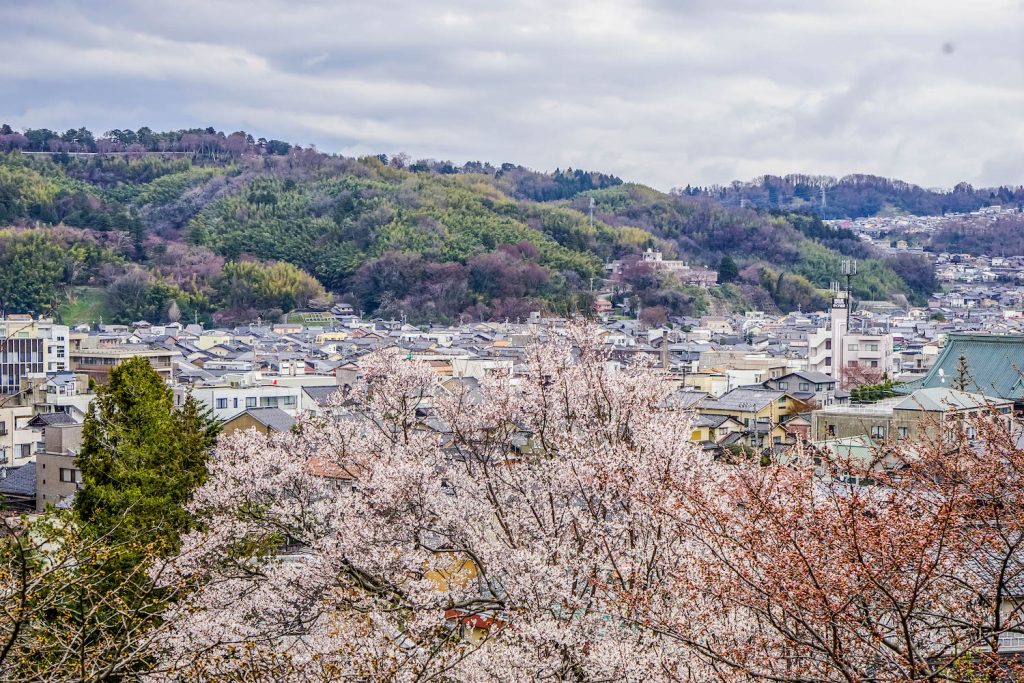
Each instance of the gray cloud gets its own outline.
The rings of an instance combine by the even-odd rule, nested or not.
[[[0,0],[0,118],[18,126],[175,128],[201,125],[278,137],[348,154],[406,151],[415,157],[512,161],[541,169],[571,166],[602,170],[663,188],[686,183],[722,183],[769,173],[878,173],[928,185],[1024,183],[1024,165],[1017,162],[1024,143],[1024,7],[1016,0],[981,0],[968,4],[927,0],[840,0],[825,3],[800,0],[620,0],[512,0],[487,6],[473,0],[352,2],[278,0],[143,2],[114,0],[101,3]]]

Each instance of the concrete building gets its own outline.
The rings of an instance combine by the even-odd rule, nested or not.
[[[43,318],[36,319],[28,315],[9,315],[0,322],[0,393],[9,395],[18,393],[21,389],[23,379],[45,377],[47,372],[56,372],[68,369],[69,345],[70,330],[67,326],[55,324],[52,320]]]
[[[867,436],[874,441],[894,440],[914,442],[933,437],[952,420],[978,416],[984,412],[994,410],[1002,414],[1011,414],[1013,401],[946,388],[918,389],[909,396],[887,399],[876,403],[826,408],[812,412],[811,439],[818,442]]]
[[[70,499],[81,485],[81,472],[76,466],[75,459],[81,448],[82,424],[50,425],[46,430],[43,450],[36,454],[36,510],[42,512],[48,504],[57,505]]]
[[[28,425],[33,416],[33,410],[31,406],[10,406],[0,408],[0,466],[16,467],[33,461],[35,457],[36,445],[39,434]]]
[[[302,388],[297,386],[287,386],[276,384],[245,385],[240,383],[234,385],[226,384],[175,388],[175,405],[182,405],[189,391],[195,399],[210,409],[216,418],[223,421],[229,420],[248,409],[257,408],[278,408],[293,418],[298,414],[301,403]]]
[[[98,383],[107,383],[112,369],[128,359],[143,356],[165,381],[170,382],[173,374],[173,361],[181,356],[178,352],[160,348],[154,348],[143,345],[126,345],[104,348],[83,345],[70,351],[71,370],[87,375]]]

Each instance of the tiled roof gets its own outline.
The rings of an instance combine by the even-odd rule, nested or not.
[[[1011,336],[951,333],[942,351],[926,376],[898,387],[897,391],[902,394],[909,394],[921,388],[950,388],[958,378],[961,354],[965,358],[970,378],[966,387],[966,391],[1007,399],[1024,399],[1024,336]]]

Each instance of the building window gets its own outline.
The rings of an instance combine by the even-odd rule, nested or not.
[[[851,344],[849,344],[847,348],[849,352],[850,351],[858,351],[859,349],[859,345],[855,343]]]
[[[20,457],[25,458],[29,458],[32,454],[32,444],[20,444]]]
[[[788,382],[782,381],[781,380],[778,384],[778,388],[782,390],[784,390],[788,389]]]
[[[874,425],[871,429],[871,437],[880,439],[885,437],[885,429],[883,425]]]
[[[238,397],[234,397],[233,400],[233,408],[238,408],[239,406],[239,401]]]
[[[848,362],[848,367],[857,367],[858,365],[858,361],[856,361],[852,360]]]
[[[799,390],[802,391],[809,391],[810,388],[808,383],[803,382],[799,384]]]
[[[283,401],[285,406],[294,406],[296,402],[296,400],[294,396],[285,396]]]
[[[257,397],[246,397],[246,408],[253,408],[257,406]]]
[[[879,367],[878,366],[878,361],[876,360],[871,360],[870,363],[870,367],[875,368]]]
[[[898,430],[898,437],[901,439],[907,439],[909,432],[908,427],[904,426],[899,426],[897,432]]]
[[[6,421],[0,421],[0,435],[5,435],[7,434],[7,430]]]
[[[81,483],[82,480],[80,471],[73,468],[60,468],[60,481],[66,483]]]
[[[878,344],[868,344],[867,346],[867,350],[870,351],[876,352],[880,349],[879,348]]]
[[[228,407],[228,403],[227,398],[219,398],[215,400],[215,405],[217,409],[225,409]]]
[[[828,424],[827,427],[827,433],[829,437],[835,437],[836,435],[836,426],[833,424]]]

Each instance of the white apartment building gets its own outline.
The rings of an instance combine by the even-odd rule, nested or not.
[[[0,408],[0,466],[16,467],[34,461],[36,452],[36,444],[39,439],[39,432],[29,427],[28,422],[33,418],[33,408],[29,406],[12,406]]]
[[[63,371],[69,369],[69,328],[44,318],[35,319],[29,315],[10,315],[0,321],[0,394],[16,394],[22,389],[22,378],[44,377],[48,373]]]
[[[175,404],[181,406],[190,390],[193,397],[212,411],[214,417],[222,421],[230,419],[250,408],[261,408],[274,407],[279,408],[293,417],[299,414],[302,390],[300,386],[287,386],[280,384],[250,384],[243,382],[232,383],[227,382],[223,384],[199,386],[190,388],[184,387],[175,388]]]
[[[806,370],[827,374],[841,381],[847,378],[859,380],[876,377],[880,380],[883,374],[893,379],[900,373],[900,355],[894,352],[893,335],[863,331],[851,331],[847,329],[846,296],[841,292],[834,298],[828,326],[809,333],[807,337],[808,348]]]

